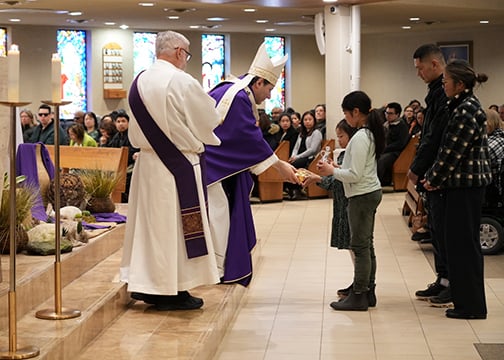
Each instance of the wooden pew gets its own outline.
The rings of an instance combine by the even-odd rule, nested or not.
[[[318,173],[317,166],[318,161],[322,158],[322,150],[324,150],[326,146],[330,146],[330,157],[332,160],[333,152],[335,145],[335,140],[333,139],[323,141],[320,153],[313,159],[308,168],[308,170],[314,173]],[[323,198],[328,197],[329,193],[327,190],[323,189],[314,183],[309,185],[306,189],[307,194],[308,198]]]
[[[64,171],[68,171],[70,168],[75,169],[98,169],[108,171],[113,171],[122,174],[121,180],[120,180],[112,194],[112,200],[117,203],[121,203],[121,194],[126,190],[126,176],[128,157],[128,147],[119,148],[99,147],[87,147],[59,146],[60,162],[60,168]],[[54,145],[45,145],[54,164]]]
[[[403,191],[407,190],[407,173],[413,161],[418,146],[419,140],[418,136],[413,135],[410,139],[408,143],[394,163],[393,168],[392,178],[394,191]]]
[[[407,191],[405,197],[405,201],[403,205],[402,214],[408,217],[407,223],[413,233],[420,227],[424,225],[426,213],[424,207],[423,200],[419,193],[416,190],[415,186],[412,182],[408,180],[407,183]]]
[[[270,167],[265,171],[258,175],[258,187],[259,197],[262,202],[283,201],[283,185],[284,181],[276,169]],[[289,155],[289,141],[282,141],[279,145],[275,151],[275,153],[280,160],[288,161]]]

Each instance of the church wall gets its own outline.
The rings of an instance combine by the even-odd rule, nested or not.
[[[11,26],[12,42],[19,45],[21,53],[21,85],[20,92],[23,100],[33,101],[29,108],[35,111],[40,104],[40,100],[50,99],[51,95],[50,75],[51,71],[51,54],[56,51],[56,27],[44,26]],[[291,71],[290,92],[288,91],[288,106],[293,106],[301,112],[324,100],[324,70],[323,59],[316,50],[315,36],[295,36],[288,37],[287,44],[291,59],[289,65]],[[93,29],[88,32],[90,46],[89,50],[89,69],[88,86],[89,90],[88,105],[89,110],[101,115],[116,109],[122,108],[129,110],[127,99],[103,99],[101,64],[102,60],[101,48],[109,42],[117,42],[123,48],[123,76],[124,88],[128,89],[133,77],[133,67],[132,60],[133,52],[132,35],[133,31],[116,29]],[[264,34],[239,34],[232,33],[229,38],[231,61],[229,68],[230,73],[237,76],[247,71]],[[201,32],[184,32],[192,44],[190,49],[193,56],[187,67],[187,72],[197,79],[201,79],[201,52],[199,44]]]
[[[403,32],[396,34],[362,36],[362,75],[361,88],[369,94],[373,101],[373,106],[378,107],[388,102],[395,101],[405,105],[414,98],[420,100],[424,105],[424,99],[427,92],[426,84],[417,75],[413,63],[413,54],[417,47],[425,43],[447,42],[454,41],[473,41],[473,64],[476,71],[486,73],[490,79],[475,91],[485,108],[494,103],[499,105],[504,103],[504,94],[501,87],[504,82],[504,47],[502,47],[502,40],[503,28],[496,28],[484,27],[483,30],[432,32],[419,33]]]
[[[361,89],[369,93],[375,106],[380,106],[389,101],[397,101],[404,105],[414,98],[423,100],[426,92],[426,86],[417,76],[413,65],[412,54],[417,46],[427,42],[473,40],[475,70],[489,74],[489,81],[476,91],[485,106],[492,103],[503,104],[504,100],[500,84],[504,83],[504,72],[502,68],[504,49],[499,43],[499,36],[504,30],[487,27],[483,30],[432,32],[403,32],[394,34],[362,35],[362,56]],[[51,55],[56,49],[56,27],[44,26],[10,26],[12,41],[20,46],[21,54],[21,83],[20,90],[22,100],[32,101],[30,108],[35,110],[41,101],[51,97],[50,78]],[[287,47],[290,57],[289,65],[287,69],[290,80],[288,84],[287,104],[302,112],[321,102],[333,101],[340,102],[342,99],[333,99],[325,95],[325,73],[324,58],[318,52],[314,36],[296,35],[287,37]],[[116,100],[103,100],[101,69],[101,47],[108,42],[118,42],[124,49],[124,86],[128,88],[133,76],[131,31],[115,29],[94,29],[89,31],[91,48],[90,53],[90,64],[91,74],[89,78],[90,93],[89,100],[89,109],[100,115],[118,108],[129,109],[126,99]],[[246,72],[251,62],[264,34],[231,33],[229,39],[231,62],[228,71],[236,76]],[[194,57],[188,65],[187,72],[199,79],[201,75],[201,52],[198,45],[201,32],[185,32],[192,44],[191,49]],[[326,81],[341,81],[338,79],[329,79]]]

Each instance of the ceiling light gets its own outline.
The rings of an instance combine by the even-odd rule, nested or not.
[[[255,9],[251,8],[247,8],[242,11],[252,13],[258,11]]]
[[[95,20],[91,19],[67,19],[66,21],[73,24],[85,24],[89,22],[93,22]]]
[[[409,20],[412,21],[418,21],[421,19],[418,17],[410,17]]]
[[[189,28],[194,29],[198,29],[201,27],[198,25],[192,25],[190,26],[189,27]]]
[[[119,26],[121,29],[125,30],[129,28],[129,26],[125,24],[123,24]]]
[[[151,2],[141,2],[137,4],[140,6],[147,7],[153,7],[155,4]]]
[[[177,20],[181,18],[178,16],[167,16],[168,19],[173,20]]]
[[[71,11],[73,12],[69,12],[68,15],[73,16],[81,16],[83,13],[79,11]]]
[[[402,29],[407,30],[411,29],[411,26],[402,26]]]
[[[0,13],[12,13],[33,14],[68,14],[68,10],[58,10],[46,9],[42,9],[14,8],[2,9],[4,8],[0,9]],[[2,3],[0,0],[0,4]]]
[[[480,24],[489,24],[489,20],[480,20]]]
[[[334,3],[338,1],[339,0],[323,0],[324,3]]]
[[[210,17],[205,20],[210,21],[217,21],[215,22],[221,21],[225,21],[229,20],[228,18],[218,17]]]
[[[115,25],[117,23],[113,22],[105,22],[104,25],[111,26]]]
[[[163,11],[167,12],[184,13],[189,12],[193,12],[197,10],[194,8],[164,8]]]
[[[201,25],[200,27],[207,29],[214,29],[219,28],[222,26],[219,24],[212,24],[208,25]]]
[[[19,22],[22,20],[18,18],[12,18],[8,20],[11,22]]]
[[[267,32],[273,32],[277,30],[274,28],[269,28],[264,30]]]
[[[256,23],[262,24],[270,22],[268,20],[264,19],[259,19],[255,21],[257,22]]]

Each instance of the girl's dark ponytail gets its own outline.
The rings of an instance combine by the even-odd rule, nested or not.
[[[385,149],[385,132],[383,124],[385,120],[382,112],[376,109],[372,109],[369,113],[367,120],[367,124],[366,127],[370,130],[374,137],[375,147],[375,156],[377,160]]]

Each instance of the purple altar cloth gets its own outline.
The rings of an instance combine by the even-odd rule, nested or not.
[[[53,180],[54,176],[54,166],[47,149],[43,143],[29,143],[27,144],[19,144],[16,159],[16,176],[25,175],[27,180],[21,185],[26,186],[31,186],[38,190],[40,189],[39,177],[38,177],[36,145],[40,144],[41,158],[50,179]],[[34,206],[31,208],[32,217],[41,221],[47,221],[47,217],[40,192],[38,193]]]

